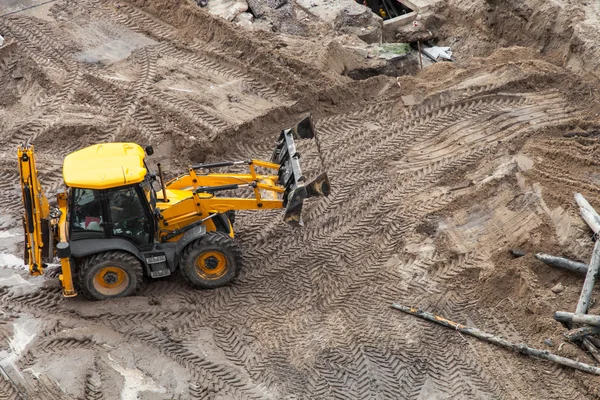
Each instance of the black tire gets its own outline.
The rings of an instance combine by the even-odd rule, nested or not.
[[[143,280],[143,269],[138,259],[131,254],[125,252],[115,251],[109,251],[95,254],[86,258],[82,264],[79,273],[79,289],[89,300],[102,300],[128,296],[136,292]]]
[[[204,237],[198,239],[187,246],[183,253],[180,265],[181,272],[186,281],[195,287],[205,289],[211,289],[224,286],[231,282],[239,273],[241,267],[242,257],[241,250],[235,241],[228,235],[222,232],[215,231],[207,233]]]

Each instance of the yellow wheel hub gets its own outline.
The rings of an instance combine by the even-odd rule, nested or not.
[[[119,294],[126,290],[129,284],[129,276],[122,268],[113,266],[105,267],[99,270],[96,274],[93,281],[94,287],[100,293],[107,296],[114,296]]]
[[[196,261],[196,272],[201,278],[209,280],[215,280],[220,278],[226,274],[228,265],[226,256],[222,253],[217,251],[211,251],[201,254]]]

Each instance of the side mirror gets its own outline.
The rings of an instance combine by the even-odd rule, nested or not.
[[[152,156],[154,153],[153,147],[151,145],[147,145],[145,148],[145,151],[148,156]]]

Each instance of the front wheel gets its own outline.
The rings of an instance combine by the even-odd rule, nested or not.
[[[79,272],[79,283],[80,289],[86,297],[92,300],[102,300],[127,296],[135,293],[139,286],[143,280],[143,269],[138,259],[131,254],[125,252],[115,251],[109,251],[96,254],[86,258]]]
[[[181,272],[185,279],[192,285],[198,288],[209,289],[220,287],[229,283],[238,275],[241,265],[241,250],[235,241],[228,235],[222,232],[208,232],[205,236],[191,243],[184,251],[180,265]]]

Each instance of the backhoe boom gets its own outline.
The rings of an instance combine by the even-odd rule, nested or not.
[[[47,222],[49,214],[49,208],[48,201],[44,194],[38,179],[33,146],[23,146],[18,148],[19,170],[20,172],[23,202],[25,210],[24,217],[25,239],[25,261],[29,266],[31,275],[40,275],[43,273],[44,261],[44,256],[48,257],[51,247],[49,243],[46,243],[50,240],[50,228]]]

